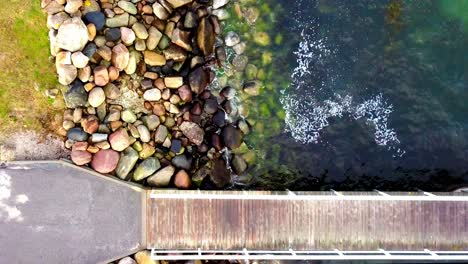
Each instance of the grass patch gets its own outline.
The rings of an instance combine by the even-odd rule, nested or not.
[[[19,130],[33,130],[39,132],[45,132],[51,127],[53,116],[62,106],[47,98],[44,93],[48,89],[55,88],[58,84],[53,63],[49,60],[50,56],[46,15],[40,10],[40,1],[34,0],[9,0],[9,8],[0,9],[0,139]],[[58,103],[63,100],[54,100]]]

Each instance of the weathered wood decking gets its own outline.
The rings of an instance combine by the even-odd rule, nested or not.
[[[382,248],[388,250],[468,250],[468,196],[456,196],[452,193],[447,193],[443,201],[436,197],[416,195],[394,196],[383,196],[376,193],[356,193],[352,196],[337,196],[332,193],[311,193],[298,196],[278,195],[268,192],[192,192],[188,191],[160,192],[155,191],[147,199],[147,235],[148,247],[163,249],[189,249],[216,250],[243,249],[286,250],[290,248],[297,250],[377,250]]]

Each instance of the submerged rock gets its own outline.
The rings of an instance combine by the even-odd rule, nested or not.
[[[210,178],[215,185],[219,188],[223,188],[231,182],[231,176],[230,172],[227,168],[225,161],[221,159],[217,159],[213,161],[213,166],[212,170],[210,174]]]
[[[223,139],[224,143],[227,147],[231,149],[235,149],[239,147],[242,143],[243,134],[240,130],[231,125],[229,125],[222,130]]]
[[[204,131],[200,126],[195,123],[186,121],[187,122],[183,122],[180,126],[180,128],[184,135],[193,143],[197,145],[199,145],[203,143],[204,135]]]

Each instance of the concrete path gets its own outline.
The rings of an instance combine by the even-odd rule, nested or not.
[[[35,162],[15,162],[0,164],[0,263],[105,263],[118,257],[128,255],[146,247],[145,243],[143,218],[145,193],[142,189],[96,173],[90,170],[78,167],[63,161],[55,161]]]

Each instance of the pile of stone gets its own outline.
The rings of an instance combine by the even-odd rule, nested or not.
[[[63,117],[63,128],[67,138],[65,146],[72,149],[71,158],[76,165],[89,165],[98,172],[115,175],[124,180],[130,180],[158,187],[174,185],[179,188],[188,188],[205,180],[220,188],[231,182],[230,156],[222,155],[223,149],[237,149],[242,143],[243,133],[239,126],[245,126],[245,122],[239,117],[235,103],[231,100],[237,91],[228,88],[216,95],[207,88],[216,75],[210,70],[226,58],[224,48],[218,45],[217,37],[220,33],[220,20],[216,14],[225,16],[227,12],[223,8],[229,0],[42,0],[41,6],[48,15],[49,36],[59,81],[63,86],[63,95],[67,108]],[[234,172],[240,174],[247,168],[246,162],[236,156]]]

